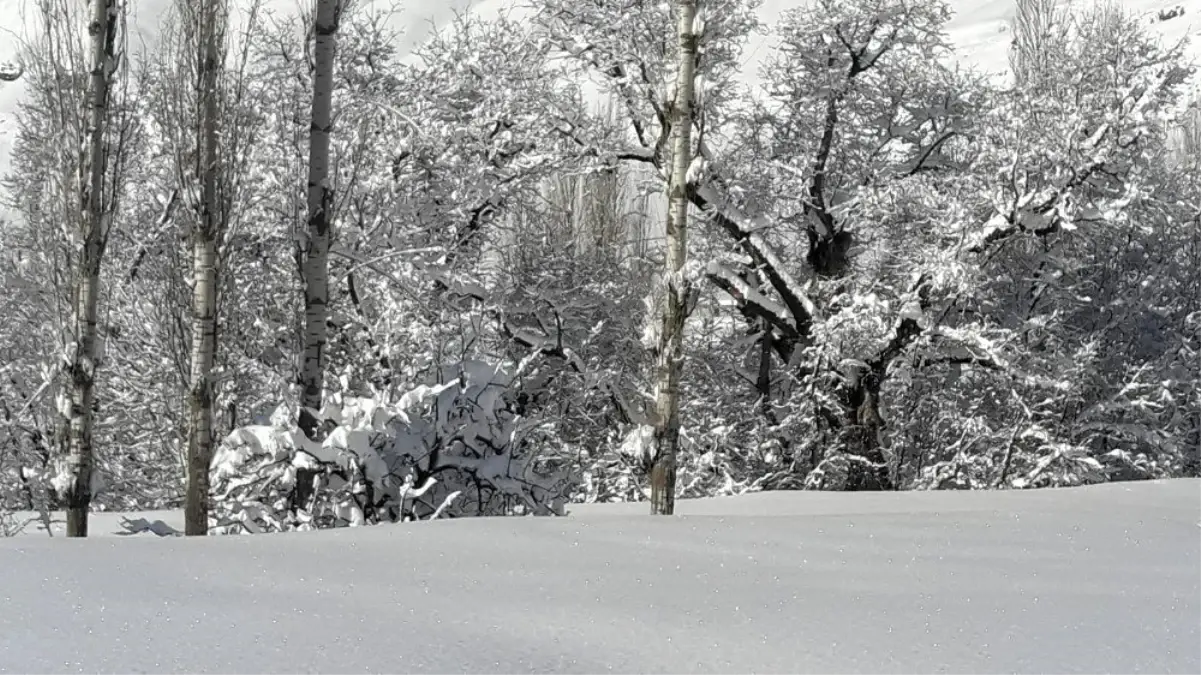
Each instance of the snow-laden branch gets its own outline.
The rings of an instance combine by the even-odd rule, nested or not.
[[[800,283],[789,272],[772,247],[757,231],[770,226],[766,219],[748,217],[735,207],[722,204],[722,200],[715,189],[709,185],[698,185],[690,191],[691,202],[702,211],[711,215],[715,223],[736,240],[762,271],[771,285],[781,297],[792,316],[798,333],[804,337],[810,333],[811,325],[817,314],[816,306],[804,291]]]
[[[792,336],[797,336],[797,323],[789,310],[765,295],[748,283],[738,274],[721,263],[715,261],[709,263],[706,268],[707,278],[740,303],[751,306],[750,311],[755,315],[765,319],[774,326]]]

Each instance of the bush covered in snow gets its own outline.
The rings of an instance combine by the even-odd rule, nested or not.
[[[472,515],[562,514],[568,485],[566,466],[538,456],[536,446],[525,441],[531,433],[530,425],[513,411],[513,374],[500,367],[474,360],[445,367],[438,381],[417,386],[395,401],[332,395],[320,415],[325,434],[321,443],[309,439],[296,427],[294,411],[280,406],[270,425],[239,427],[224,440],[215,456],[211,474],[214,505],[213,530],[221,533],[281,531]]]

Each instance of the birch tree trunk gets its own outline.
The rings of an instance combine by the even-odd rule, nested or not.
[[[218,170],[219,80],[223,47],[224,2],[220,0],[203,0],[199,12],[199,47],[196,54],[199,121],[196,138],[198,191],[197,218],[191,233],[193,290],[191,326],[190,385],[188,395],[189,424],[188,429],[188,475],[185,506],[185,534],[191,536],[208,534],[209,470],[213,452],[213,390],[212,373],[216,355],[217,291],[219,268],[217,249],[223,226],[217,192]]]
[[[93,490],[93,422],[94,392],[97,367],[97,324],[101,266],[111,214],[106,199],[106,175],[108,166],[107,127],[109,116],[109,94],[112,77],[116,70],[116,41],[118,9],[116,0],[92,0],[92,17],[89,23],[90,53],[89,111],[86,138],[85,161],[81,167],[81,215],[80,222],[82,245],[77,266],[74,293],[74,348],[67,370],[70,386],[70,400],[66,423],[68,438],[67,464],[69,479],[64,496],[67,510],[67,537],[86,537],[88,532],[88,516]]]
[[[314,23],[314,55],[315,65],[311,122],[308,187],[308,225],[302,269],[304,281],[304,320],[302,361],[299,376],[301,391],[299,426],[308,438],[316,438],[318,431],[316,413],[321,409],[327,337],[328,265],[334,192],[329,180],[329,154],[332,119],[333,70],[336,51],[336,36],[345,0],[316,0],[316,9]]]
[[[694,84],[698,37],[693,28],[697,12],[697,0],[677,0],[679,15],[677,34],[679,57],[675,101],[671,111],[672,137],[666,227],[666,244],[663,311],[656,377],[655,456],[651,472],[651,513],[659,515],[674,514],[676,475],[676,458],[679,441],[679,385],[683,362],[683,332],[686,319],[689,290],[683,269],[687,253],[687,220],[688,214],[687,175],[692,159],[691,135],[693,111]]]

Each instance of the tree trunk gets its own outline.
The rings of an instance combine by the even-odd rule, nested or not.
[[[308,229],[306,246],[303,251],[304,305],[303,355],[299,376],[301,392],[299,425],[308,438],[316,438],[318,433],[316,413],[321,409],[327,337],[328,264],[334,191],[328,177],[330,138],[332,127],[332,96],[334,85],[333,72],[336,49],[336,36],[342,12],[342,0],[318,0],[314,26],[315,44],[314,50],[315,62],[311,124],[308,185]]]
[[[880,382],[874,377],[869,375],[867,384],[856,389],[852,396],[855,407],[849,410],[844,431],[844,442],[849,453],[862,459],[852,465],[851,474],[848,478],[847,491],[876,491],[893,489],[881,443],[884,423],[879,410]]]
[[[185,511],[185,535],[207,535],[208,525],[209,471],[213,450],[213,390],[212,373],[217,345],[215,331],[217,311],[216,288],[218,273],[216,242],[212,240],[203,240],[198,236],[193,245],[193,276],[194,280],[190,386],[188,394],[189,423],[188,432],[188,476]]]
[[[83,243],[78,260],[74,304],[74,350],[67,371],[70,381],[70,404],[67,416],[69,482],[64,497],[67,510],[67,537],[87,537],[88,515],[93,491],[93,423],[94,391],[97,366],[97,325],[101,262],[103,257],[110,214],[105,197],[108,152],[106,135],[109,112],[109,86],[116,67],[115,50],[118,10],[116,0],[93,0],[89,34],[91,42],[89,101],[86,160],[81,169],[81,238]]]
[[[672,142],[671,167],[668,186],[668,212],[666,222],[666,245],[663,311],[655,387],[656,399],[655,457],[651,473],[651,514],[669,515],[674,514],[676,474],[676,458],[679,440],[679,385],[683,363],[683,333],[687,312],[689,290],[683,269],[686,258],[688,205],[687,176],[692,159],[691,128],[698,37],[694,31],[698,0],[678,0],[679,20],[677,32],[679,59],[675,102],[671,110]]]
[[[67,514],[67,537],[86,537],[88,533],[88,516],[93,489],[93,413],[96,366],[97,324],[99,285],[99,264],[101,248],[89,232],[80,260],[80,277],[77,285],[75,303],[75,327],[76,344],[72,360],[68,368],[71,389],[69,414],[66,422],[68,438],[68,469],[70,478],[64,498]]]
[[[774,334],[772,325],[765,319],[760,319],[759,324],[763,332],[760,342],[759,364],[756,385],[756,389],[760,398],[760,409],[765,421],[774,426],[778,424],[773,406],[771,386],[771,374],[772,354],[774,347]]]
[[[209,471],[213,452],[214,421],[212,372],[217,351],[217,285],[219,273],[218,241],[223,230],[222,211],[218,203],[217,186],[219,166],[218,149],[219,81],[223,43],[224,3],[220,0],[204,0],[199,12],[198,97],[200,116],[197,139],[197,175],[200,181],[198,217],[192,232],[192,260],[193,292],[191,326],[190,385],[188,396],[189,423],[188,430],[188,476],[185,507],[185,534],[191,536],[208,534]]]

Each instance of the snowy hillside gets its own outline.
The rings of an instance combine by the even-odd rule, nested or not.
[[[951,0],[950,4],[957,12],[949,27],[950,36],[964,61],[988,72],[1003,72],[1008,70],[1008,48],[1012,35],[1010,30],[1015,4],[1012,0]],[[1113,3],[1139,16],[1156,29],[1166,42],[1176,42],[1186,38],[1191,42],[1191,53],[1196,57],[1201,55],[1201,6],[1195,2],[1176,0],[1117,0]],[[1101,0],[1073,0],[1072,4],[1081,7],[1095,4]],[[1168,16],[1178,7],[1185,11],[1167,20],[1160,20],[1161,15]]]
[[[477,519],[275,536],[69,541],[39,538],[0,539],[0,672],[1116,672],[1195,673],[1201,671],[1201,483],[1193,479],[1058,490],[991,493],[779,494],[681,503],[684,518],[662,519],[633,515],[639,505],[592,507],[563,519]]]

